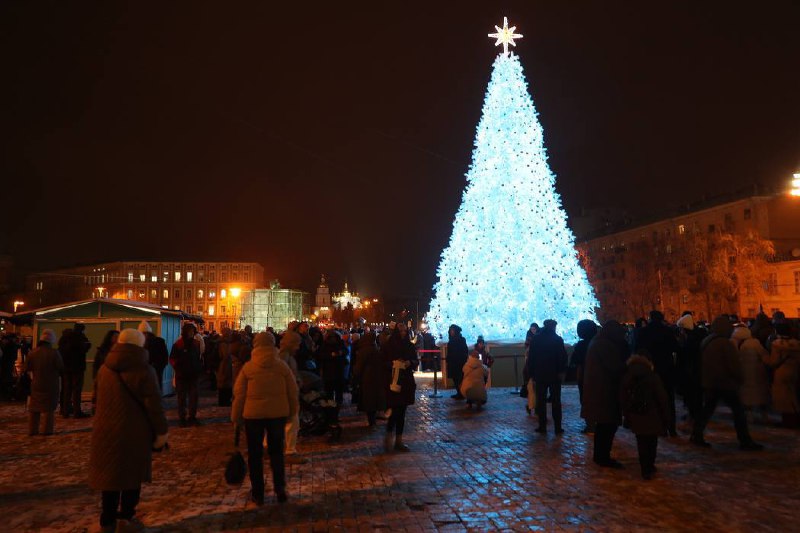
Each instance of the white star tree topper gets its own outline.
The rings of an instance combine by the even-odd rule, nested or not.
[[[523,35],[514,33],[516,26],[508,27],[508,22],[507,17],[504,17],[503,27],[501,28],[495,25],[496,33],[488,34],[488,37],[497,39],[495,46],[503,45],[504,55],[508,55],[508,48],[509,44],[515,48],[516,44],[513,39],[519,39],[523,37]]]

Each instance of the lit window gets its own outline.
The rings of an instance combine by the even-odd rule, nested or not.
[[[179,305],[175,305],[174,308],[174,310],[180,310],[180,306]]]
[[[685,234],[685,225],[682,224],[678,226],[678,233],[682,235]]]
[[[162,296],[162,298],[166,300],[169,299],[169,290],[167,289],[163,289]]]
[[[138,299],[140,300],[144,300],[145,298],[145,294],[146,294],[144,289],[139,289],[138,292]]]
[[[162,277],[162,282],[164,283],[168,282],[169,278],[169,273],[168,271],[164,271]]]
[[[174,278],[175,282],[180,282],[181,280],[181,272],[179,271],[175,271],[174,274]]]
[[[212,290],[209,290],[208,297],[210,299],[215,299],[216,297],[216,292],[213,288]]]
[[[227,297],[227,293],[226,289],[221,289],[220,294],[220,298],[224,299]]]
[[[193,275],[192,271],[187,271],[186,276],[186,281],[188,282],[192,282],[193,280]]]
[[[158,278],[157,273],[156,271],[152,271],[151,274],[151,281],[152,283],[156,283],[158,282]]]
[[[145,282],[146,280],[146,274],[142,272],[139,276],[140,282]]]
[[[155,289],[151,289],[150,292],[150,296],[151,300],[155,300],[157,297],[157,290]]]
[[[132,300],[133,298],[133,291],[132,289],[128,289],[127,292],[127,298],[128,300]]]
[[[197,298],[199,299],[203,299],[204,295],[204,293],[203,289],[198,289],[197,292]]]
[[[127,276],[128,282],[133,282],[133,272],[128,272]]]
[[[214,306],[213,304],[208,306],[208,315],[210,316],[214,316],[215,314],[215,304]]]

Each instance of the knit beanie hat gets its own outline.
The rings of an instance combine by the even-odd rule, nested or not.
[[[143,333],[131,328],[121,330],[118,339],[118,343],[123,344],[132,344],[141,347],[143,347],[145,343],[145,337]]]

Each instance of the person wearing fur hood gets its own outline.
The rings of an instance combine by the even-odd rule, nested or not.
[[[480,355],[477,351],[473,351],[469,356],[467,361],[464,365],[462,370],[463,374],[460,391],[461,395],[466,398],[468,408],[472,407],[473,402],[477,404],[479,410],[487,400],[486,382],[489,372],[488,367],[481,362]]]
[[[232,421],[238,425],[244,425],[247,439],[249,473],[251,481],[251,499],[258,505],[264,504],[263,441],[266,432],[275,494],[279,502],[285,502],[287,498],[285,490],[285,460],[284,456],[285,426],[288,418],[292,417],[299,411],[299,393],[296,379],[288,365],[279,358],[273,335],[264,331],[255,336],[250,360],[243,365],[234,385],[234,400],[231,415]]]
[[[766,362],[770,354],[757,339],[753,338],[750,329],[743,325],[736,325],[730,338],[739,353],[742,372],[742,383],[739,389],[739,398],[746,409],[751,410],[758,409],[764,422],[768,421],[767,407],[769,400],[769,386]]]
[[[655,373],[653,363],[644,355],[638,354],[630,357],[627,362],[627,370],[623,378],[620,391],[620,398],[626,425],[636,436],[642,478],[650,480],[656,471],[655,462],[657,450],[658,436],[667,434],[671,416],[669,408],[668,395],[659,376]]]

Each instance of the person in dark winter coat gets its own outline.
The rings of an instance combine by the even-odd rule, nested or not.
[[[225,407],[231,406],[233,391],[233,367],[231,353],[231,337],[232,331],[226,327],[222,331],[222,335],[221,339],[217,344],[217,357],[218,361],[215,375],[215,379],[218,395],[218,405]]]
[[[151,482],[152,451],[163,448],[167,440],[167,423],[161,403],[161,396],[154,370],[148,363],[144,335],[133,329],[124,329],[97,374],[98,387],[97,410],[92,429],[89,465],[89,487],[102,491],[102,509],[100,524],[103,531],[113,531],[120,519],[120,528],[141,525],[134,517],[139,500],[142,482]]]
[[[693,316],[687,311],[677,322],[679,347],[677,363],[678,385],[682,391],[685,405],[692,420],[695,420],[701,416],[703,392],[701,375],[702,371],[700,346],[707,333],[704,328],[694,322]]]
[[[611,458],[610,454],[615,434],[622,420],[622,415],[619,394],[621,382],[629,352],[628,342],[625,337],[625,328],[619,322],[611,320],[607,322],[590,343],[587,352],[584,379],[584,399],[581,416],[590,424],[595,424],[593,459],[596,464],[606,467],[622,468],[622,464]]]
[[[561,385],[566,371],[567,361],[567,355],[563,340],[556,332],[556,321],[549,319],[544,321],[543,327],[538,334],[533,337],[530,345],[527,365],[529,375],[536,385],[536,412],[539,423],[536,431],[540,433],[546,433],[547,418],[546,414],[548,391],[552,400],[552,411],[555,433],[559,434],[563,433],[562,422]]]
[[[196,327],[191,323],[185,323],[182,328],[181,336],[175,343],[172,348],[169,359],[175,373],[175,386],[178,403],[179,419],[181,427],[191,424],[195,425],[199,423],[196,417],[198,402],[198,382],[202,368],[200,356],[200,345],[195,339]],[[188,411],[189,417],[187,421],[187,398],[188,400]]]
[[[523,372],[523,384],[520,390],[520,396],[526,398],[528,394],[528,382],[530,381],[530,377],[528,374],[528,359],[530,344],[534,336],[539,332],[540,328],[536,322],[530,323],[529,329],[526,333],[526,337],[524,345],[524,357]],[[528,414],[530,414],[530,410],[528,408]]]
[[[666,434],[669,428],[670,413],[668,403],[668,396],[659,377],[654,371],[654,366],[649,359],[641,355],[633,355],[627,362],[627,371],[622,381],[621,392],[621,403],[627,427],[636,435],[638,452],[642,478],[650,480],[656,471],[655,462],[657,450],[658,436]]]
[[[336,401],[337,405],[342,405],[345,385],[344,374],[347,363],[347,349],[343,341],[338,332],[334,330],[331,330],[326,333],[322,345],[319,350],[318,359],[325,390]]]
[[[394,331],[381,350],[384,365],[386,394],[387,406],[392,409],[387,425],[387,430],[385,440],[385,448],[388,452],[392,447],[392,437],[394,432],[394,451],[409,451],[402,438],[405,424],[405,416],[408,405],[414,404],[416,387],[414,372],[418,366],[418,362],[415,349],[408,336],[408,331],[405,323],[398,323]]]
[[[669,431],[670,436],[677,436],[675,410],[675,384],[676,378],[675,357],[679,350],[676,334],[664,322],[664,316],[660,311],[652,310],[648,324],[644,328],[640,329],[635,339],[634,353],[648,353],[651,359],[656,373],[661,379],[668,394],[670,408]]]
[[[715,410],[720,399],[731,408],[740,448],[744,450],[762,450],[763,446],[754,442],[749,433],[745,411],[739,397],[738,391],[743,382],[741,366],[737,349],[730,340],[733,330],[733,326],[728,317],[722,314],[712,322],[710,335],[704,339],[701,346],[702,372],[702,381],[704,392],[704,405],[700,416],[694,422],[693,432],[690,441],[695,444],[704,447],[711,447],[703,438],[704,430]]]
[[[465,338],[461,334],[462,329],[458,325],[452,324],[448,330],[447,359],[447,375],[453,380],[456,393],[451,397],[454,399],[465,399],[460,391],[463,378],[463,367],[467,360],[469,352]]]
[[[81,409],[81,397],[86,367],[86,356],[91,345],[84,333],[85,325],[78,322],[71,330],[66,330],[59,341],[58,348],[64,362],[64,372],[62,376],[62,391],[61,412],[62,416],[66,417],[72,414],[77,418],[87,416]]]
[[[377,412],[386,410],[385,364],[376,344],[376,337],[373,331],[368,331],[358,342],[358,357],[355,364],[353,376],[359,387],[360,391],[358,410],[367,413],[368,425],[373,428],[376,424]]]
[[[163,373],[168,363],[168,352],[165,340],[157,336],[152,332],[152,328],[148,322],[143,320],[140,323],[137,329],[145,335],[145,350],[147,350],[149,363],[155,370],[159,386],[159,390],[163,391]]]
[[[26,371],[32,375],[30,401],[28,407],[29,429],[28,435],[32,436],[39,434],[40,415],[44,415],[42,434],[47,435],[52,435],[54,431],[54,424],[55,412],[59,399],[59,377],[64,367],[60,354],[54,347],[56,343],[56,336],[54,331],[50,329],[45,329],[40,336],[40,341],[36,349],[30,353],[26,360]]]
[[[582,407],[583,405],[583,398],[584,376],[586,355],[589,344],[598,331],[597,324],[592,320],[585,319],[578,322],[577,327],[577,333],[580,340],[574,346],[570,364],[576,368],[576,376],[579,394],[579,400]],[[591,431],[591,427],[587,423],[582,431],[584,433]]]
[[[96,376],[99,369],[103,364],[107,355],[113,346],[117,341],[120,332],[116,330],[109,330],[106,334],[101,344],[97,349],[93,363],[93,372],[92,370],[93,381],[92,412],[94,413],[96,409],[96,403],[97,385]]]

